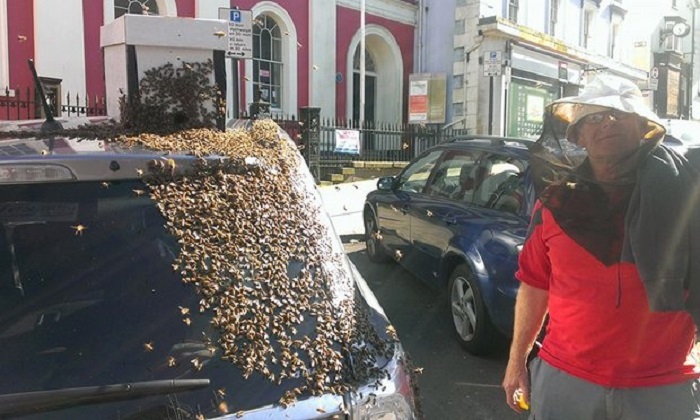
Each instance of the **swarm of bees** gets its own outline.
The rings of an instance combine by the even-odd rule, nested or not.
[[[165,219],[168,230],[179,240],[181,248],[173,267],[201,296],[199,311],[212,313],[212,325],[218,333],[217,354],[240,367],[246,377],[257,373],[278,384],[293,378],[304,378],[304,384],[283,396],[279,403],[285,406],[292,405],[301,394],[345,393],[370,380],[380,382],[389,375],[376,361],[393,353],[395,334],[378,335],[364,307],[356,304],[357,294],[341,247],[333,243],[321,213],[321,204],[307,184],[311,176],[302,170],[301,157],[293,143],[279,134],[279,127],[269,119],[253,122],[252,129],[221,132],[204,129],[187,130],[171,135],[144,134],[134,137],[122,137],[117,140],[129,146],[138,144],[155,150],[188,152],[199,157],[192,170],[176,169],[174,161],[161,159],[153,162],[141,178]],[[174,308],[189,322],[190,308]],[[194,358],[191,366],[200,370],[202,362]],[[208,155],[226,156],[220,160],[204,159]],[[185,322],[193,329],[196,323]],[[174,359],[167,364],[174,367]]]

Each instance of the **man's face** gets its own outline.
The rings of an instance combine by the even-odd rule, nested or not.
[[[645,133],[646,120],[634,114],[617,111],[606,111],[588,115],[580,120],[577,125],[577,143],[586,149],[591,159],[612,159],[625,157],[638,148]]]

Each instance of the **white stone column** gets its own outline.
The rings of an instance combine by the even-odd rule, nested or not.
[[[336,60],[337,48],[336,1],[324,0],[310,0],[309,35],[310,42],[309,49],[309,105],[320,107],[322,117],[335,117],[336,81]],[[347,78],[353,75],[346,75]]]
[[[8,37],[7,14],[7,0],[0,0],[0,95],[4,95],[4,88],[9,85],[9,60]]]
[[[52,77],[62,79],[61,87],[63,97],[69,92],[73,98],[78,93],[82,98],[86,94],[84,29],[82,0],[61,0],[60,5],[54,0],[34,0],[35,65],[39,76]]]

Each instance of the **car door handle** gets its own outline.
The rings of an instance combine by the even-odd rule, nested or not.
[[[443,221],[448,225],[452,225],[457,223],[456,218],[452,215],[447,215],[442,217]]]

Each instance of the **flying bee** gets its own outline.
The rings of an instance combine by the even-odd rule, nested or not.
[[[141,169],[136,169],[136,172],[139,177],[143,176],[143,170]]]
[[[154,349],[153,342],[148,342],[143,344],[145,352],[152,352]]]
[[[136,195],[137,196],[141,196],[146,193],[144,192],[146,191],[144,191],[140,189],[133,189],[133,191]]]
[[[195,358],[191,360],[191,362],[196,370],[198,371],[202,369],[203,365],[203,363],[197,358]]]
[[[168,367],[175,367],[176,365],[176,361],[175,357],[171,356],[169,356],[167,362]]]
[[[219,388],[221,389],[217,389],[216,393],[220,398],[224,398],[226,395],[226,393],[225,388]]]
[[[417,374],[422,374],[424,369],[423,367],[417,367],[413,369],[413,372]]]
[[[214,32],[214,35],[219,37],[220,38],[226,35],[226,32],[224,31],[218,31]]]
[[[183,321],[187,326],[191,325],[191,319],[188,317],[187,317],[183,319]]]
[[[178,307],[182,315],[186,315],[190,313],[190,309],[185,307],[179,306]]]
[[[427,213],[427,217],[433,217],[433,212],[429,210],[427,210],[426,215]]]
[[[218,407],[219,411],[223,414],[227,414],[229,411],[227,403],[224,401],[223,401],[219,403]]]
[[[78,236],[83,234],[83,233],[87,228],[87,227],[81,224],[79,224],[75,226],[71,226],[75,231],[75,236]]]
[[[107,189],[110,187],[110,183],[108,182],[102,182],[101,185],[102,188]]]
[[[199,413],[200,414],[197,414],[195,418],[197,419],[195,420],[205,420],[205,418],[203,414]]]
[[[400,250],[396,250],[394,255],[396,260],[399,261],[402,259],[403,255],[401,251]]]

